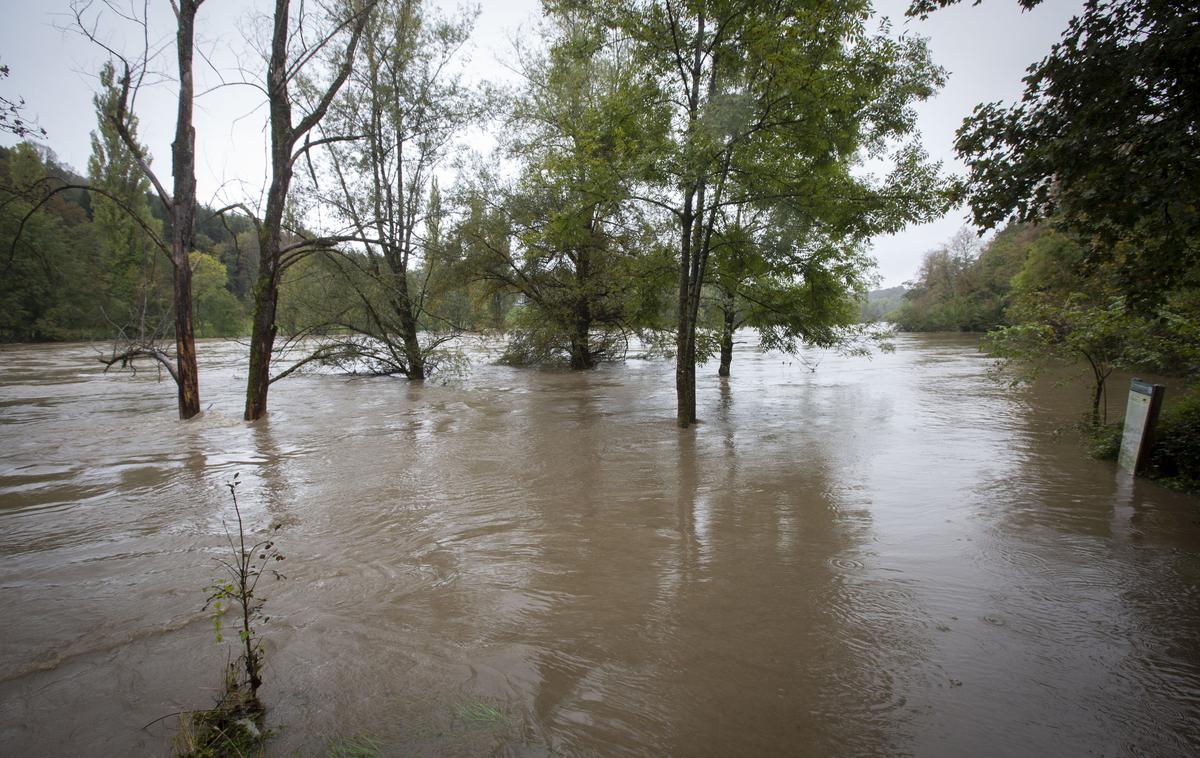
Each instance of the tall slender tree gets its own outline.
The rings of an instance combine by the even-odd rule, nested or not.
[[[373,2],[362,3],[354,0],[338,7],[339,14],[330,18],[330,26],[310,44],[305,44],[305,35],[297,33],[305,19],[292,19],[289,0],[276,0],[266,82],[269,113],[271,181],[268,188],[263,218],[258,227],[260,258],[255,293],[244,418],[256,420],[267,412],[268,391],[272,382],[271,365],[277,331],[276,320],[281,280],[284,271],[302,257],[305,252],[335,242],[331,238],[289,241],[285,237],[284,216],[295,165],[314,146],[343,139],[349,135],[337,135],[310,141],[309,135],[325,115],[337,94],[350,75],[356,51]],[[298,123],[294,121],[291,85],[321,53],[343,35],[347,37],[346,43],[333,54],[332,74],[325,86],[320,87]]]
[[[157,249],[144,228],[160,226],[151,216],[147,196],[152,185],[140,167],[135,156],[124,143],[113,122],[120,96],[112,63],[106,61],[100,73],[101,91],[93,98],[98,125],[91,138],[92,150],[88,165],[89,183],[99,191],[91,200],[93,224],[100,243],[100,259],[105,295],[103,305],[106,317],[137,343],[148,344],[163,317],[169,312],[169,302],[161,302],[158,284]],[[135,115],[126,113],[127,129],[136,143],[138,122]],[[139,143],[139,148],[146,154],[145,147]]]
[[[431,186],[438,168],[446,158],[455,138],[484,113],[483,100],[465,86],[453,62],[471,32],[472,16],[442,17],[426,9],[420,0],[380,0],[371,11],[363,35],[359,59],[322,127],[323,134],[358,134],[354,143],[335,142],[327,144],[332,190],[321,194],[322,201],[337,212],[361,242],[365,255],[364,271],[349,268],[360,302],[358,317],[341,322],[352,334],[324,345],[378,373],[401,374],[417,382],[427,377],[431,352],[455,333],[456,325],[444,315],[430,310],[429,288],[441,260],[431,248],[440,209],[431,207]],[[437,336],[419,334],[422,326],[432,327]]]
[[[638,320],[638,296],[652,267],[653,230],[632,198],[653,178],[666,147],[668,115],[656,83],[644,76],[632,46],[587,14],[564,11],[550,17],[545,28],[551,44],[544,54],[523,50],[522,73],[527,84],[514,103],[507,122],[508,155],[521,165],[520,176],[503,199],[516,244],[513,250],[494,250],[482,270],[524,297],[524,309],[509,353],[518,361],[539,362],[566,355],[572,369],[587,369],[609,354]]]
[[[195,169],[195,131],[193,123],[194,90],[193,65],[196,14],[205,0],[170,0],[176,23],[175,38],[178,89],[175,134],[172,144],[173,189],[169,192],[151,166],[150,156],[131,128],[132,104],[147,73],[150,58],[148,45],[139,61],[125,58],[106,46],[117,62],[114,73],[117,90],[112,107],[105,112],[107,119],[152,187],[163,207],[171,231],[169,244],[159,243],[169,258],[172,268],[175,351],[174,363],[153,345],[133,345],[121,355],[113,355],[114,362],[144,355],[155,358],[166,368],[176,382],[180,419],[189,419],[200,412],[199,376],[196,357],[189,255],[195,243],[195,211],[197,204]],[[86,18],[91,3],[75,2],[72,6],[77,28],[100,45],[92,30],[96,27]],[[145,26],[149,21],[143,17],[137,22]]]

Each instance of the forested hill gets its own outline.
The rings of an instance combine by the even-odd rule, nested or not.
[[[0,247],[3,263],[0,279],[0,342],[42,341],[109,338],[144,317],[150,330],[168,331],[171,304],[169,262],[128,220],[98,209],[95,194],[83,189],[67,189],[46,198],[50,189],[67,185],[85,185],[88,181],[71,168],[58,162],[50,148],[24,143],[12,148],[0,147]],[[257,264],[257,242],[249,219],[232,213],[218,218],[210,207],[197,208],[197,238],[193,257],[196,324],[202,337],[242,334]],[[146,194],[144,206],[147,224],[165,238],[170,231],[158,199]],[[44,201],[41,211],[28,215],[35,203]]]
[[[902,304],[904,296],[907,290],[903,285],[893,287],[868,291],[865,301],[862,303],[861,322],[870,323],[887,320],[890,314]]]

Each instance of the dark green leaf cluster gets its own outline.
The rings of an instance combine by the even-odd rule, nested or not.
[[[1022,100],[1014,105],[981,104],[958,132],[957,149],[970,168],[964,192],[979,226],[991,229],[1012,216],[1025,221],[1057,218],[1085,242],[1089,266],[1120,258],[1123,287],[1135,307],[1150,309],[1161,302],[1164,291],[1194,279],[1200,256],[1200,6],[1186,0],[1089,0],[1046,58],[1030,67]]]
[[[1200,492],[1200,392],[1193,391],[1188,395],[1169,405],[1160,417],[1155,436],[1156,442],[1151,455],[1150,466],[1151,474],[1180,488]]]

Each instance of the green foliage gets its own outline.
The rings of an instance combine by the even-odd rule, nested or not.
[[[455,715],[463,721],[475,723],[496,723],[505,720],[503,712],[488,704],[480,702],[462,704],[455,709]]]
[[[123,209],[99,194],[75,189],[49,193],[63,184],[84,184],[88,181],[57,163],[51,151],[24,142],[12,148],[0,148],[0,342],[28,342],[111,338],[119,332],[132,339],[142,329],[149,333],[169,327],[171,308],[170,264]],[[242,334],[242,302],[236,299],[236,282],[246,286],[254,269],[244,265],[219,284],[233,294],[238,308],[215,288],[207,288],[208,315],[196,314],[210,324],[206,336]],[[102,157],[93,154],[92,164],[98,183],[109,181],[106,191],[124,199],[123,205],[148,212],[143,218],[151,228],[161,228],[161,220],[152,213],[158,203],[130,189],[137,178],[114,169],[106,147]],[[205,255],[219,255],[222,261],[239,262],[230,235],[221,236],[219,222],[213,231],[218,235]],[[230,229],[238,229],[248,221],[235,215],[229,222]],[[240,260],[252,262],[252,251],[242,247]],[[202,207],[197,215],[212,222],[212,214]]]
[[[1193,390],[1165,408],[1160,416],[1155,434],[1155,443],[1150,455],[1149,474],[1172,486],[1191,491],[1200,490],[1200,391]]]
[[[785,207],[775,207],[757,219],[758,229],[747,224],[726,226],[714,242],[715,286],[727,296],[719,304],[728,331],[747,326],[758,331],[762,348],[794,352],[800,343],[824,347],[846,347],[853,339],[851,326],[857,322],[860,311],[859,302],[865,295],[874,264],[857,240],[831,237],[807,220],[795,216]],[[737,221],[751,220],[754,214],[743,214]],[[727,311],[731,308],[736,312],[731,320]]]
[[[1100,420],[1097,409],[1107,376],[1116,367],[1147,367],[1193,375],[1200,366],[1200,150],[1195,125],[1200,118],[1200,81],[1195,59],[1200,50],[1200,7],[1181,0],[1104,0],[1086,3],[1048,56],[1030,68],[1021,102],[1007,106],[997,103],[981,104],[958,132],[956,148],[970,169],[964,189],[977,224],[988,229],[1011,219],[1055,225],[1029,241],[1004,314],[1005,327],[990,334],[987,345],[1001,357],[1031,367],[1050,356],[1085,358],[1093,373],[1093,426]],[[922,16],[958,0],[914,0],[908,14]],[[1175,439],[1192,439],[1182,420]],[[1021,0],[1026,8],[1040,0]]]
[[[241,335],[246,332],[245,316],[243,307],[226,287],[228,274],[225,264],[212,255],[194,251],[189,258],[192,269],[192,286],[196,337],[229,337]]]
[[[278,578],[284,578],[272,566],[284,559],[271,538],[247,544],[245,526],[236,494],[240,477],[236,473],[227,486],[230,493],[237,525],[236,537],[225,525],[229,556],[216,559],[222,570],[222,576],[208,587],[205,611],[211,609],[215,637],[218,643],[224,641],[224,616],[232,610],[238,615],[235,625],[240,655],[225,671],[221,697],[215,708],[181,713],[174,754],[180,758],[221,758],[263,755],[270,732],[261,728],[265,709],[258,697],[258,688],[262,685],[263,662],[259,626],[270,619],[262,615],[263,598],[255,594],[261,577],[268,573]]]
[[[209,710],[187,712],[181,715],[179,732],[175,736],[173,758],[247,758],[265,755],[266,740],[270,733],[260,729],[255,716],[247,711],[240,703],[236,687],[226,682],[226,696],[218,706]]]
[[[93,99],[97,120],[86,179],[57,164],[50,150],[23,143],[11,149],[0,148],[0,250],[4,250],[0,292],[0,341],[40,341],[121,337],[138,342],[149,341],[169,327],[172,311],[171,263],[159,245],[165,234],[162,203],[148,194],[150,186],[132,150],[117,133],[119,117],[136,142],[138,119],[120,108],[120,89],[112,64],[105,64],[100,73],[101,90]],[[228,285],[246,286],[244,267],[228,278],[222,265],[217,286],[204,273],[212,267],[206,262],[201,266],[202,290],[198,295],[202,312],[197,314],[201,337],[242,333],[241,304],[226,290]],[[223,223],[202,207],[197,214],[211,235],[197,237],[204,251],[224,252],[234,231],[249,223],[236,215]],[[86,185],[95,190],[63,189],[63,184]]]
[[[943,71],[932,64],[925,41],[908,35],[895,38],[885,29],[875,32],[868,27],[869,7],[854,1],[816,4],[799,2],[749,3],[628,0],[624,2],[588,4],[634,42],[647,72],[653,75],[671,109],[668,152],[660,168],[662,179],[648,193],[656,208],[668,209],[675,232],[677,276],[677,423],[686,428],[696,420],[694,364],[704,353],[699,343],[701,300],[712,280],[708,266],[723,233],[740,224],[739,213],[783,207],[796,218],[809,219],[816,237],[801,244],[832,240],[840,249],[851,250],[866,236],[901,229],[906,223],[938,216],[946,207],[946,184],[918,146],[908,141],[916,123],[912,104],[931,95],[943,83]],[[892,167],[881,180],[857,169],[869,156]],[[737,308],[737,297],[748,294],[725,289],[725,314]],[[722,353],[729,356],[729,319],[725,317]],[[790,319],[785,329],[801,337],[799,319]],[[787,288],[796,283],[785,277],[774,282]]]
[[[33,341],[79,339],[102,335],[108,330],[95,283],[102,275],[102,265],[96,253],[97,243],[84,211],[77,203],[79,197],[60,194],[47,197],[50,183],[62,172],[48,152],[44,159],[32,145],[24,143],[0,153],[0,326],[0,341]],[[42,203],[41,210],[30,215],[37,203]]]
[[[271,538],[259,540],[247,545],[245,527],[236,494],[239,474],[226,485],[230,492],[237,524],[237,539],[226,527],[226,535],[231,556],[217,560],[223,571],[222,577],[207,588],[208,594],[204,610],[211,608],[216,641],[223,641],[223,618],[230,609],[237,613],[237,634],[241,651],[237,666],[244,674],[244,679],[236,678],[237,688],[246,707],[262,711],[257,699],[257,691],[262,682],[262,649],[257,625],[268,622],[269,618],[262,614],[264,599],[255,594],[262,576],[268,573],[278,579],[285,578],[273,566],[284,558]]]
[[[1165,293],[1194,278],[1200,258],[1200,143],[1196,126],[1200,118],[1200,83],[1196,61],[1200,48],[1200,6],[1186,0],[1105,0],[1086,4],[1048,56],[1030,68],[1022,101],[1009,107],[996,103],[980,105],[958,133],[957,150],[970,168],[965,191],[978,225],[992,228],[1013,215],[1024,221],[1058,218],[1084,241],[1088,262],[1094,265],[1122,258],[1115,272],[1132,306],[1147,312],[1160,303]]]
[[[382,754],[382,747],[380,742],[368,736],[354,736],[350,737],[337,737],[328,741],[326,758],[376,758]]]
[[[228,274],[227,288],[241,304],[245,304],[252,298],[256,274],[259,264],[259,240],[253,229],[241,228],[251,223],[244,216],[234,216],[230,219],[228,214],[223,214],[222,218],[228,222],[226,226],[213,226],[213,232],[225,231],[225,234],[205,238],[218,239],[223,241],[213,243],[211,251],[226,267]],[[197,224],[199,230],[207,225]],[[215,220],[210,217],[209,226]],[[198,244],[202,241],[198,232]],[[201,243],[199,249],[206,250]]]
[[[927,254],[915,280],[907,284],[908,289],[900,306],[886,317],[904,331],[961,331],[980,332],[1009,323],[1007,309],[1011,300],[1011,280],[1022,268],[1030,238],[1043,233],[1030,227],[1011,224],[981,249],[971,230],[962,229],[944,246]]]
[[[521,363],[567,362],[574,368],[590,368],[596,361],[622,354],[625,338],[643,320],[653,320],[658,309],[657,292],[651,292],[646,282],[662,283],[663,266],[653,227],[631,202],[636,188],[651,179],[664,150],[668,115],[660,105],[657,87],[642,74],[629,44],[590,16],[566,13],[549,17],[545,32],[551,37],[545,54],[525,52],[524,72],[529,85],[515,101],[508,119],[508,154],[522,165],[516,183],[502,191],[509,244],[485,247],[477,260],[477,274],[522,297],[524,309],[510,324],[514,331],[508,359]]]
[[[455,60],[470,34],[474,15],[469,10],[456,17],[442,16],[426,3],[384,0],[373,5],[364,28],[360,56],[327,116],[327,128],[334,133],[359,135],[355,140],[328,144],[326,169],[335,192],[321,198],[360,240],[364,260],[343,269],[357,309],[336,322],[354,336],[349,340],[324,340],[318,350],[367,364],[372,373],[403,375],[412,380],[424,380],[433,368],[430,358],[460,330],[459,324],[433,307],[460,305],[444,288],[447,276],[441,229],[443,212],[435,178],[456,137],[483,115],[487,102],[464,84]]]
[[[92,196],[92,225],[100,246],[101,287],[103,292],[102,307],[108,320],[131,336],[139,334],[143,340],[147,333],[170,317],[172,290],[167,261],[157,243],[145,229],[150,228],[162,238],[162,224],[151,216],[147,193],[151,187],[133,152],[118,134],[117,119],[124,118],[124,128],[136,141],[138,118],[121,110],[121,96],[110,61],[100,71],[101,92],[93,98],[99,129],[91,134],[92,150],[88,167],[90,185],[98,190]]]
[[[1002,360],[1017,364],[1023,371],[1035,373],[1049,359],[1077,361],[1082,358],[1090,369],[1093,381],[1092,423],[1099,424],[1102,420],[1101,404],[1107,379],[1116,368],[1133,368],[1154,363],[1158,358],[1147,339],[1148,323],[1129,311],[1123,298],[1116,295],[1103,299],[1087,293],[1073,293],[1062,300],[1057,294],[1031,298],[1022,305],[1020,323],[989,332],[983,343],[983,348]]]
[[[1087,435],[1089,455],[1099,460],[1117,460],[1119,455],[1123,432],[1123,423],[1113,423],[1111,424],[1089,425]]]
[[[882,289],[868,291],[864,297],[860,299],[860,321],[866,323],[872,323],[885,320],[903,304],[907,289],[903,285]]]

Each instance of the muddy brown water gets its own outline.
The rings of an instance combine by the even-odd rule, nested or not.
[[[185,424],[175,420],[171,387],[154,374],[101,375],[87,346],[5,347],[0,362],[0,755],[164,755],[173,730],[168,713],[211,704],[227,654],[201,608],[232,511],[222,484],[239,472],[246,520],[256,532],[277,521],[287,578],[267,586],[266,686],[273,755],[320,755],[370,741],[381,755],[884,755],[888,756],[1177,755],[1200,753],[1200,501],[1119,476],[1112,464],[1089,460],[1067,427],[1085,411],[1085,392],[1051,383],[1016,391],[994,383],[969,337],[912,336],[872,361],[809,354],[816,372],[795,359],[739,348],[728,383],[701,370],[698,428],[682,432],[673,426],[673,370],[666,360],[634,360],[581,374],[496,367],[479,347],[465,375],[442,386],[308,374],[275,385],[270,417],[252,425],[239,419],[245,348],[216,341],[200,346],[205,416]]]

